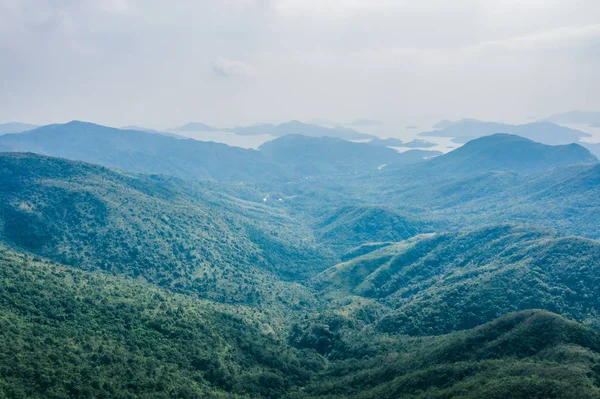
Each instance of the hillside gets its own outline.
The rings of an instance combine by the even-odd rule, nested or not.
[[[534,308],[546,309],[600,327],[600,302],[594,293],[599,283],[600,243],[575,237],[558,237],[547,231],[507,225],[499,225],[463,233],[438,234],[431,236],[419,236],[413,239],[388,246],[340,264],[315,277],[315,286],[333,297],[352,295],[373,299],[390,309],[377,323],[377,328],[386,332],[416,335],[431,335],[472,328],[509,312]]]
[[[598,366],[600,359],[600,336],[597,332],[554,314],[537,310],[509,314],[475,329],[427,339],[401,340],[397,342],[388,340],[368,345],[377,347],[376,351],[361,359],[357,358],[336,362],[295,398],[412,398],[416,399],[447,398],[488,398],[493,399],[516,398],[554,398],[559,399],[582,398],[591,399],[600,397],[600,370]]]
[[[136,130],[122,130],[84,122],[75,121],[65,124],[49,125],[24,133],[0,136],[0,151],[15,152],[31,152],[93,163],[134,172],[167,174],[182,178],[224,181],[254,181],[258,179],[276,180],[282,177],[279,169],[256,151],[233,147],[218,143],[175,138]]]
[[[235,394],[275,398],[295,385],[304,383],[323,366],[317,356],[295,350],[278,339],[269,324],[270,320],[251,308],[241,307],[228,307],[173,294],[143,282],[75,269],[0,249],[0,398],[52,398],[163,398],[167,397],[188,398],[228,398]]]
[[[348,206],[330,211],[313,225],[317,241],[327,244],[342,254],[351,249],[367,243],[391,241],[395,242],[407,239],[418,234],[426,229],[424,225],[413,218],[402,214],[390,208],[371,206]]]
[[[282,304],[278,294],[289,301],[288,306],[301,308],[314,302],[310,293],[295,283],[281,280],[300,280],[330,265],[333,258],[327,250],[319,248],[311,238],[309,230],[288,217],[283,211],[233,197],[204,185],[164,177],[122,174],[98,166],[29,154],[6,154],[0,154],[0,173],[3,183],[0,187],[0,240],[13,247],[83,269],[100,269],[122,275],[140,278],[169,289],[231,303]]]
[[[558,125],[554,123],[546,121],[536,122],[519,125],[513,125],[491,122],[485,122],[472,119],[464,119],[456,122],[445,121],[436,125],[439,129],[420,133],[421,136],[458,138],[456,137],[467,137],[472,139],[499,133],[503,133],[517,135],[539,142],[550,145],[560,145],[574,143],[583,137],[591,137],[588,133]]]

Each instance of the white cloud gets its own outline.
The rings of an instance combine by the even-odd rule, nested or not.
[[[256,73],[255,69],[251,66],[243,62],[235,60],[230,60],[225,58],[219,57],[212,64],[213,72],[220,76],[226,77],[237,76],[254,76]]]

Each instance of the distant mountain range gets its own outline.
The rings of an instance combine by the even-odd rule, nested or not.
[[[379,167],[408,165],[421,162],[440,153],[431,151],[415,150],[399,153],[393,149],[352,142],[338,138],[285,135],[262,145],[259,151],[228,146],[224,144],[172,137],[147,131],[117,129],[85,122],[74,121],[69,123],[44,126],[24,133],[0,136],[0,151],[31,152],[83,161],[134,172],[169,174],[181,178],[226,181],[280,181],[300,176],[317,175],[332,173],[358,173],[367,170],[375,170]]]
[[[339,138],[323,137],[309,137],[298,135],[286,135],[275,140],[267,142],[259,147],[259,151],[270,159],[278,163],[292,167],[296,172],[302,175],[310,175],[330,173],[358,173],[379,168],[396,167],[423,162],[425,158],[439,155],[440,152],[415,150],[400,153],[393,149],[383,146],[375,146],[368,143],[354,143]]]
[[[423,136],[438,137],[460,138],[459,142],[465,142],[471,139],[489,135],[496,133],[506,133],[519,135],[541,143],[553,145],[563,144],[567,144],[579,141],[582,137],[590,137],[590,134],[577,130],[558,125],[554,123],[546,121],[536,122],[520,125],[513,125],[491,122],[485,122],[472,119],[464,119],[455,122],[447,121],[440,122],[433,126],[439,130],[427,131],[419,134]]]
[[[352,140],[370,139],[375,138],[375,136],[359,132],[353,129],[340,126],[334,127],[327,127],[315,124],[308,124],[296,120],[285,123],[279,124],[260,124],[230,128],[219,128],[196,122],[192,122],[176,128],[172,131],[189,132],[197,132],[220,131],[231,132],[240,135],[270,135],[275,137],[279,137],[287,135],[301,135],[311,137],[331,137]]]
[[[35,125],[17,122],[12,122],[8,123],[4,123],[0,124],[0,135],[5,134],[19,133],[37,128],[40,126]]]
[[[282,176],[277,167],[257,151],[228,146],[224,144],[211,142],[202,142],[190,139],[181,139],[135,130],[123,130],[84,122],[75,121],[64,124],[48,125],[24,133],[0,136],[0,151],[32,152],[88,162],[135,172],[168,174],[183,178],[217,180],[252,180],[257,176],[276,180]]]
[[[210,126],[203,123],[195,122],[191,122],[182,126],[172,129],[175,131],[179,131],[186,132],[191,131],[200,132],[217,131],[222,130],[215,127]]]
[[[266,134],[278,137],[289,135],[301,135],[311,137],[327,137],[338,138],[348,140],[373,139],[376,136],[358,132],[356,130],[340,126],[331,128],[317,125],[304,123],[295,120],[290,122],[275,125],[271,124],[264,124],[245,127],[238,127],[227,130],[237,134],[244,135],[253,135]]]

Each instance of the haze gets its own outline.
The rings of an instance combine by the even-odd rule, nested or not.
[[[438,119],[468,117],[509,122],[518,122],[572,109],[600,109],[600,81],[596,78],[600,65],[600,3],[592,0],[454,1],[281,0],[165,1],[149,0],[76,1],[72,0],[0,0],[0,121],[18,121],[41,124],[79,119],[115,126],[135,124],[159,128],[176,126],[190,120],[225,126],[296,119],[308,121],[320,118],[338,123],[383,121],[386,129]]]

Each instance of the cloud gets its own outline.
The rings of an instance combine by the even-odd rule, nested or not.
[[[218,75],[223,77],[242,76],[255,76],[255,69],[251,66],[241,61],[234,60],[230,60],[225,58],[220,57],[212,62],[212,69],[214,73]]]

